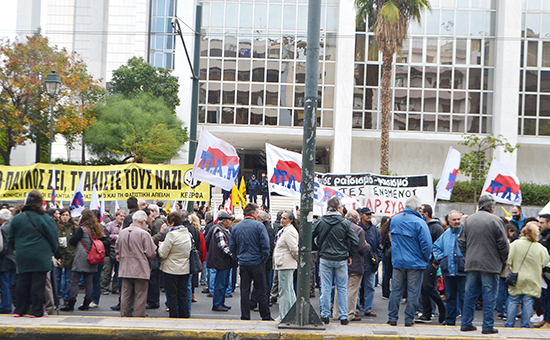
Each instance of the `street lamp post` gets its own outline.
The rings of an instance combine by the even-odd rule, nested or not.
[[[60,88],[62,83],[60,77],[53,69],[50,74],[47,75],[45,82],[47,92],[51,99],[50,118],[50,125],[49,148],[49,164],[52,160],[52,154],[53,132],[53,119],[54,101],[54,97],[59,94]]]

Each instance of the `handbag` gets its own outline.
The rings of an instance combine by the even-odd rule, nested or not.
[[[93,238],[90,232],[87,228],[83,227],[87,232],[90,237],[91,241],[91,246],[90,251],[85,247],[81,238],[80,242],[88,254],[87,259],[91,264],[96,264],[103,263],[105,259],[105,248],[103,243],[100,239]]]
[[[197,274],[203,271],[203,266],[201,261],[199,252],[196,248],[194,239],[191,233],[189,233],[192,243],[192,245],[189,256],[189,266],[190,274]]]
[[[521,268],[521,267],[523,264],[532,244],[532,241],[521,263],[519,269],[518,267],[518,272],[513,272],[511,271],[508,275],[505,280],[505,283],[509,286],[514,286],[517,284],[518,274],[518,273]]]

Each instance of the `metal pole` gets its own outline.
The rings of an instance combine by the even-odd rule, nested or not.
[[[52,161],[52,153],[53,133],[53,123],[54,97],[52,94],[51,98],[50,117],[50,127],[49,146],[49,163],[53,162]]]
[[[320,14],[321,4],[320,0],[308,0],[308,16],[306,62],[306,75],[302,159],[301,200],[301,214],[300,221],[297,296],[296,302],[279,326],[281,328],[324,329],[324,325],[310,302],[310,280],[312,237],[313,207],[314,193],[314,177],[318,96],[319,51],[320,41]]]

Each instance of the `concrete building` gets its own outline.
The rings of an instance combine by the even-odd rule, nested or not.
[[[432,11],[424,13],[421,24],[411,23],[402,53],[394,57],[392,88],[393,100],[390,139],[390,171],[401,175],[431,173],[437,178],[441,172],[449,146],[467,151],[457,145],[465,133],[503,135],[512,144],[518,143],[522,146],[511,155],[497,149],[493,156],[515,171],[522,182],[550,183],[550,173],[540,170],[533,160],[550,153],[550,2],[542,0],[431,0]],[[301,152],[305,74],[307,0],[203,0],[202,15],[199,115],[199,126],[232,143],[242,154],[241,168],[248,174],[261,172],[265,165],[264,146],[266,142]],[[188,50],[192,53],[196,1],[184,0],[43,0],[18,0],[17,33],[25,34],[39,26],[53,43],[79,52],[95,76],[109,81],[112,71],[133,56],[142,56],[154,65],[173,68],[180,81],[180,105],[176,112],[184,122],[189,123],[191,99],[191,75],[181,42],[173,35],[170,22],[175,14],[181,21]],[[381,57],[369,22],[356,25],[353,0],[322,0],[317,143],[317,170],[324,172],[379,172]],[[172,163],[187,163],[187,156],[184,150]]]

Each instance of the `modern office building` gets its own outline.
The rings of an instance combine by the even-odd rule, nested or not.
[[[401,175],[431,173],[437,178],[440,174],[449,146],[468,151],[457,144],[465,133],[502,135],[512,144],[518,143],[522,146],[511,155],[497,149],[492,155],[515,171],[522,182],[550,183],[550,173],[540,166],[550,151],[550,0],[430,0],[432,10],[423,14],[421,24],[411,23],[401,54],[395,55],[392,82],[392,113],[390,139],[390,171]],[[301,151],[305,78],[307,0],[203,0],[202,5],[202,21],[200,61],[199,131],[204,128],[233,144],[243,154],[241,168],[248,172],[259,171],[265,163],[265,142],[297,151]],[[196,2],[187,0],[88,1],[76,0],[19,0],[17,30],[36,28],[26,21],[26,13],[32,13],[53,43],[79,52],[95,76],[109,81],[112,71],[135,55],[142,56],[154,65],[172,68],[180,80],[180,105],[176,112],[188,125],[191,105],[191,74],[181,41],[173,33],[170,22],[175,15],[180,19],[188,52],[193,53]],[[381,56],[377,49],[371,22],[356,22],[353,0],[322,0],[319,84],[319,108],[317,114],[317,171],[338,173],[379,172]],[[184,152],[173,163],[188,163]],[[23,10],[30,5],[35,6],[35,11]]]

